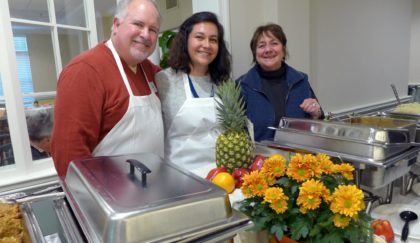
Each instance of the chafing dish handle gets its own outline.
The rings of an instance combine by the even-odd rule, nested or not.
[[[145,187],[147,186],[147,174],[152,172],[151,171],[149,168],[139,161],[134,159],[129,159],[125,162],[128,162],[130,165],[130,176],[134,176],[134,167],[136,167],[140,172],[142,176],[142,186]]]

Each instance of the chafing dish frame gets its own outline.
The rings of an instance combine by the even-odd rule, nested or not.
[[[215,224],[210,227],[203,227],[193,232],[190,232],[186,234],[180,234],[176,236],[164,236],[148,242],[152,243],[163,242],[176,242],[180,243],[185,242],[218,242],[224,240],[233,238],[238,233],[250,229],[254,226],[253,222],[246,216],[242,213],[236,210],[232,210],[232,217],[228,218],[224,224]],[[75,217],[71,212],[72,209],[63,197],[60,199],[54,200],[54,208],[61,224],[66,238],[70,242],[86,242],[84,241],[92,242],[92,238],[83,238],[87,235],[81,233],[78,222]]]

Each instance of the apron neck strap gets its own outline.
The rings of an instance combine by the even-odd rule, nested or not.
[[[123,80],[127,90],[130,96],[133,96],[133,93],[130,85],[129,84],[127,76],[122,65],[121,59],[120,58],[110,38],[106,43],[106,44],[111,51],[113,55],[115,61],[119,70],[121,76]],[[145,72],[142,64],[140,64],[140,67],[143,74],[152,93],[157,93],[157,90],[153,82],[150,82]]]

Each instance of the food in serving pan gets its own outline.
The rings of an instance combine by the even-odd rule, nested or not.
[[[414,103],[410,103],[402,104],[398,105],[394,110],[394,112],[399,113],[411,114],[420,115],[420,103],[416,102],[412,102]]]
[[[353,125],[363,125],[381,129],[388,128],[406,128],[409,126],[415,126],[415,122],[410,120],[398,119],[386,117],[364,116],[361,116],[357,117],[353,117],[346,119],[343,120],[343,122],[349,123]]]
[[[26,228],[22,215],[21,210],[18,204],[8,204],[0,203],[0,243],[12,243],[17,242],[22,243],[20,242],[26,243],[31,242],[28,234]]]

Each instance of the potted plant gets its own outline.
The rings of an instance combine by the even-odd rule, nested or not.
[[[169,52],[171,44],[177,33],[171,30],[165,30],[159,38],[159,47],[161,48],[161,52],[160,67],[163,68],[163,69],[168,67]]]
[[[244,180],[241,190],[245,198],[239,205],[240,210],[252,218],[256,230],[267,230],[269,234],[274,235],[277,239],[281,239],[285,236],[300,242],[371,242],[373,238],[370,223],[371,218],[365,213],[364,194],[357,186],[352,183],[354,167],[346,163],[335,164],[326,154],[294,154],[288,163],[283,156],[276,154],[266,159],[261,169],[244,176]]]

